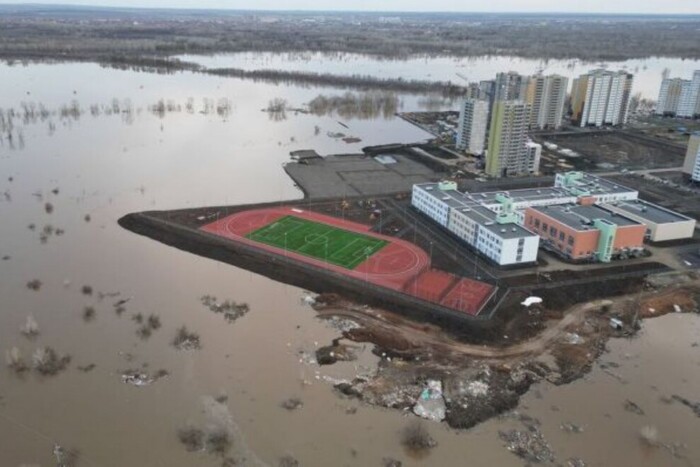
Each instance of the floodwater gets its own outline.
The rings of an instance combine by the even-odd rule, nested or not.
[[[404,413],[367,406],[335,395],[331,381],[373,371],[376,359],[365,345],[358,362],[319,367],[306,356],[339,335],[338,329],[316,319],[313,310],[303,303],[304,291],[219,262],[182,252],[121,229],[115,222],[124,214],[141,210],[274,201],[302,196],[281,169],[291,150],[315,147],[320,153],[356,152],[364,145],[422,140],[429,136],[397,118],[349,119],[340,124],[338,117],[288,113],[284,119],[261,111],[271,99],[282,98],[297,108],[320,93],[334,95],[345,91],[265,84],[186,73],[163,75],[111,70],[88,64],[42,65],[19,67],[0,66],[0,108],[19,108],[23,100],[56,109],[75,100],[85,110],[95,103],[101,110],[93,116],[87,109],[76,118],[54,116],[26,124],[16,117],[12,144],[5,135],[0,146],[0,259],[0,299],[0,353],[16,346],[28,360],[35,348],[48,345],[73,357],[70,368],[55,376],[19,375],[0,367],[0,466],[55,465],[54,443],[79,451],[80,466],[219,466],[222,458],[209,454],[187,452],[177,439],[177,430],[185,426],[223,426],[235,435],[231,455],[246,457],[248,465],[277,465],[280,458],[290,454],[304,466],[381,466],[385,457],[400,459],[406,465],[519,466],[523,462],[505,449],[497,431],[519,425],[511,419],[494,420],[463,433],[433,423],[427,427],[439,445],[424,459],[412,459],[400,445],[400,431],[412,418]],[[686,406],[664,404],[659,397],[678,394],[692,400],[700,399],[700,350],[690,344],[700,340],[700,318],[675,315],[647,322],[640,338],[612,342],[603,360],[620,363],[612,375],[598,367],[582,381],[558,389],[543,383],[525,397],[519,410],[541,420],[542,430],[561,462],[575,455],[590,465],[692,465],[700,463],[700,447],[695,442],[700,422]],[[231,325],[199,303],[203,294],[249,303],[251,311]],[[663,443],[686,443],[679,460],[663,448],[648,449],[639,442],[639,429],[647,424],[655,426]],[[121,383],[121,371],[145,366],[148,371],[167,370],[169,375],[144,388]],[[201,350],[178,351],[170,344],[178,327],[184,325],[201,336]],[[145,341],[137,336],[134,313],[157,314],[164,325]],[[18,331],[29,314],[37,319],[41,335],[29,341]],[[103,110],[115,100],[132,110],[127,117]],[[205,112],[205,101],[231,101],[222,112]],[[362,143],[347,144],[327,133],[341,132],[362,138]],[[290,397],[300,397],[304,406],[292,412],[279,406]],[[558,428],[562,422],[584,425],[584,433],[568,434]],[[420,109],[419,98],[401,95],[403,110]],[[172,102],[172,111],[159,113],[147,110],[161,99]],[[645,409],[643,417],[623,410],[627,398]],[[41,241],[40,235],[46,224],[66,232]],[[96,318],[88,323],[82,318],[85,306],[95,306]],[[129,298],[124,315],[116,315],[114,303]],[[44,284],[37,292],[25,287],[34,278]],[[225,394],[229,397],[223,406],[210,399]],[[92,296],[81,293],[84,284],[93,287]],[[91,372],[78,371],[77,366],[96,365]],[[194,101],[192,113],[184,109],[189,97]]]
[[[390,79],[445,81],[460,83],[494,79],[498,72],[514,71],[527,75],[538,73],[566,75],[570,80],[592,69],[602,67],[612,70],[625,70],[635,75],[633,94],[640,93],[645,98],[657,100],[663,71],[668,68],[671,77],[691,78],[694,70],[700,69],[700,61],[669,58],[656,58],[601,62],[585,62],[578,60],[553,60],[533,59],[509,56],[457,57],[416,57],[408,59],[383,59],[359,54],[341,53],[326,54],[322,53],[245,53],[240,53],[199,56],[185,55],[178,57],[211,68],[229,67],[249,70],[268,69],[349,75],[367,75]]]

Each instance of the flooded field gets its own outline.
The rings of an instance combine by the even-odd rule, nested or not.
[[[306,292],[233,267],[177,250],[119,228],[117,218],[134,211],[283,200],[302,197],[282,170],[291,150],[314,148],[321,153],[356,152],[366,145],[424,140],[429,135],[383,112],[350,118],[294,112],[262,112],[277,97],[297,109],[321,94],[342,95],[342,90],[303,88],[189,74],[160,75],[111,70],[88,64],[0,66],[0,108],[19,111],[31,103],[48,111],[13,117],[11,141],[6,128],[0,147],[0,353],[17,349],[11,359],[32,366],[33,355],[42,365],[23,371],[0,367],[0,465],[56,465],[55,443],[76,454],[80,466],[290,465],[315,466],[384,466],[392,458],[406,465],[519,466],[524,462],[507,450],[498,432],[524,428],[521,417],[507,416],[461,432],[436,423],[424,423],[437,445],[422,457],[402,446],[402,431],[416,418],[409,414],[371,407],[339,396],[332,388],[334,381],[374,372],[379,358],[360,345],[358,361],[317,366],[313,353],[341,334],[331,323],[319,321],[304,300]],[[700,385],[700,318],[675,314],[646,322],[639,338],[610,341],[610,350],[586,379],[560,388],[541,383],[525,397],[518,411],[542,422],[540,429],[559,463],[578,457],[588,465],[686,466],[700,464],[700,448],[695,441],[700,421],[689,407],[666,400],[674,394],[697,402]],[[43,373],[47,353],[35,354],[46,346],[71,357],[65,368]],[[401,110],[420,110],[421,98],[397,95]],[[640,441],[640,430],[658,440],[653,448]],[[233,319],[214,305],[235,300],[224,308],[234,312]],[[337,133],[361,139],[347,144]],[[583,429],[580,433],[567,429],[571,423]],[[30,315],[37,325],[26,326]]]
[[[534,74],[540,71],[546,74],[558,73],[572,79],[596,67],[603,67],[613,70],[623,69],[635,74],[634,93],[640,92],[644,98],[657,99],[663,71],[667,68],[673,77],[680,76],[689,79],[693,71],[700,68],[700,61],[664,58],[639,59],[616,62],[583,62],[579,60],[541,60],[504,56],[466,57],[424,57],[405,60],[397,59],[380,59],[368,56],[348,53],[328,54],[310,53],[242,53],[201,56],[184,55],[178,58],[212,68],[228,67],[249,70],[267,69],[348,75],[368,75],[390,79],[409,79],[432,81],[449,81],[459,84],[467,82],[493,79],[498,72],[513,71],[523,74]]]

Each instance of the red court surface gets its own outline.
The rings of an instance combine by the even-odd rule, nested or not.
[[[432,302],[440,303],[443,297],[452,286],[460,278],[446,272],[434,269],[430,269],[415,277],[411,282],[407,284],[404,290],[407,293]]]
[[[471,315],[475,315],[479,313],[484,305],[495,291],[493,286],[489,284],[462,277],[442,299],[440,303],[449,308],[458,310]]]
[[[369,282],[376,285],[398,291],[472,315],[477,315],[481,308],[493,289],[491,285],[462,278],[430,268],[430,259],[426,252],[412,243],[396,238],[370,232],[369,226],[305,210],[283,206],[273,208],[249,210],[236,213],[201,227],[201,230],[273,253]],[[318,259],[251,240],[245,236],[285,216],[291,216],[322,223],[354,232],[386,240],[390,243],[352,270],[337,266]],[[455,284],[461,285],[456,291]]]

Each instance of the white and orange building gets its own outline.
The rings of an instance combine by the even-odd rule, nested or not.
[[[638,192],[615,182],[582,172],[568,172],[556,174],[554,187],[534,188],[495,192],[460,192],[455,182],[427,183],[413,185],[412,206],[501,266],[535,263],[540,244],[573,260],[593,260],[607,262],[614,258],[634,256],[644,250],[644,241],[661,242],[690,238],[694,235],[696,220],[657,205],[638,199]]]

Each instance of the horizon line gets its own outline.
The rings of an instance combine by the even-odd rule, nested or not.
[[[33,2],[29,3],[5,2],[0,1],[0,8],[7,6],[18,7],[31,7],[56,8],[97,9],[157,11],[203,11],[281,13],[346,13],[395,14],[458,14],[467,15],[471,14],[478,15],[549,15],[572,16],[627,16],[674,17],[678,16],[693,17],[700,17],[700,11],[696,13],[683,13],[677,12],[671,13],[635,12],[611,12],[597,11],[593,12],[575,11],[531,11],[513,10],[509,11],[449,10],[364,10],[340,9],[336,10],[314,9],[246,8],[206,7],[158,6],[97,5],[96,4],[52,3]]]

